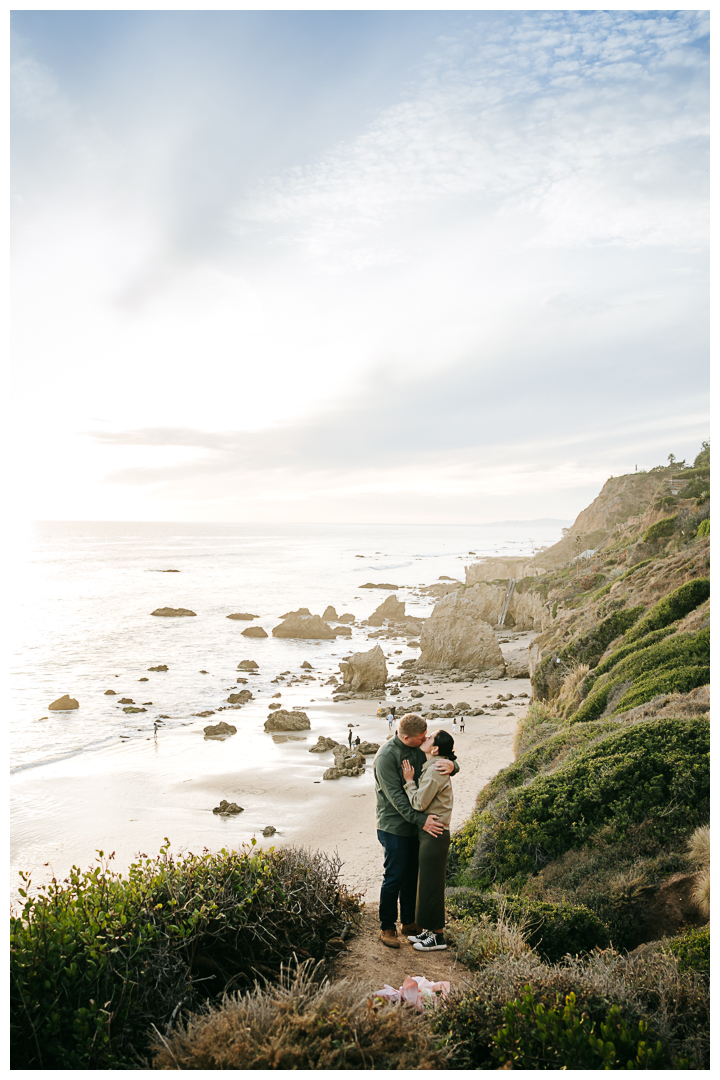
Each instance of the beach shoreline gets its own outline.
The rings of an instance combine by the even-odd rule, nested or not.
[[[362,739],[383,744],[388,734],[387,720],[377,717],[378,698],[337,702],[325,697],[305,706],[313,729],[283,737],[250,729],[251,716],[243,712],[224,715],[238,724],[238,733],[225,740],[202,738],[203,721],[93,753],[79,755],[16,774],[11,785],[12,812],[15,823],[11,845],[11,900],[18,900],[19,870],[32,875],[32,892],[54,877],[63,880],[74,865],[87,869],[102,850],[115,870],[123,872],[138,855],[155,856],[167,836],[173,853],[239,848],[255,839],[261,847],[292,845],[339,855],[343,863],[342,880],[350,888],[375,899],[382,879],[382,851],[376,838],[373,757],[368,756],[364,775],[324,782],[321,775],[333,763],[332,754],[308,754],[320,734],[344,742],[351,723]],[[466,720],[466,732],[455,736],[461,770],[454,780],[453,830],[458,829],[473,811],[478,792],[498,771],[512,762],[516,723],[529,704],[529,696]],[[423,691],[453,705],[463,700],[473,708],[486,707],[499,696],[530,694],[530,680],[506,678],[480,681],[449,681],[441,675],[424,675]],[[211,812],[222,798],[244,807],[242,814],[224,818]],[[258,701],[252,711],[252,729],[258,728],[264,704]],[[429,730],[440,726],[452,731],[452,719],[430,719]],[[261,834],[266,826],[274,826],[277,834],[267,838]],[[383,705],[394,699],[382,697]]]

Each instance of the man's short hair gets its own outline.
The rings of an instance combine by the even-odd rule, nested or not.
[[[427,723],[418,713],[407,713],[400,719],[398,729],[400,734],[411,737],[420,735],[425,733],[427,729]]]

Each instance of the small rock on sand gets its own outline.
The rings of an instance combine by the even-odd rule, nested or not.
[[[168,671],[168,666],[164,664],[150,667],[146,670],[153,672],[164,672]]]
[[[227,800],[221,800],[219,806],[213,808],[213,813],[221,815],[238,814],[244,811],[244,808],[240,807],[234,802],[227,802]]]
[[[144,681],[149,681],[147,677],[141,677],[141,678],[137,680],[141,682]]]
[[[250,621],[260,616],[254,614],[248,613],[233,613],[226,616],[226,618],[233,620],[246,621]]]
[[[268,636],[267,632],[260,626],[253,626],[242,631],[242,635],[251,638],[267,638]]]
[[[263,830],[263,836],[267,836],[266,837],[274,835],[278,830],[273,826],[266,826]]]
[[[256,671],[260,668],[257,662],[253,660],[242,660],[238,665],[237,670],[250,671]]]
[[[151,613],[152,616],[171,617],[196,616],[195,612],[189,609],[181,608],[172,608],[167,607],[163,608],[158,608]]]
[[[71,698],[67,693],[49,705],[48,708],[54,711],[67,711],[77,709],[80,707],[77,699]]]
[[[119,699],[119,704],[127,704],[131,705],[134,704],[134,700],[126,697],[124,697]]]
[[[125,706],[122,711],[127,714],[143,713],[147,711],[144,707]]]
[[[313,667],[307,660],[302,662],[301,667],[301,668],[311,670],[313,669]]]
[[[355,622],[355,615],[350,613],[345,613],[341,615],[337,621],[343,624],[347,624]]]
[[[337,741],[331,738],[319,735],[317,744],[309,749],[309,752],[318,753],[324,753],[340,745]]]
[[[306,713],[299,711],[290,711],[281,709],[268,716],[263,728],[266,732],[279,731],[290,731],[310,729],[311,725]]]
[[[375,583],[367,583],[360,586],[360,588],[367,589],[382,589],[392,591],[396,590],[400,587],[394,584],[382,583],[377,584]]]
[[[111,695],[115,696],[116,694],[116,692],[110,689],[108,690],[104,691],[105,695]]]
[[[244,704],[253,698],[252,692],[246,689],[244,689],[236,693],[231,693],[226,701],[230,704]]]
[[[219,736],[232,735],[236,733],[237,729],[234,725],[228,724],[224,721],[220,721],[217,725],[209,725],[204,728],[204,734],[207,736]]]

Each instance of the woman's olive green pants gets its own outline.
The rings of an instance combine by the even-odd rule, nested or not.
[[[443,928],[445,924],[445,913],[444,898],[447,861],[450,842],[450,831],[446,828],[440,836],[434,837],[422,830],[419,835],[418,876],[415,921],[420,927],[434,931]]]

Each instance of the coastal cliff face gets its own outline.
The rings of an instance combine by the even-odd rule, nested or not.
[[[458,589],[449,594],[436,604],[431,616],[424,624],[421,637],[421,655],[417,663],[417,669],[438,670],[449,670],[454,668],[482,672],[493,678],[503,676],[505,667],[501,651],[491,627],[484,617],[488,609],[488,598],[481,585],[465,589]]]
[[[572,527],[576,535],[604,537],[593,556],[578,566],[568,561],[575,551],[572,535],[532,561],[545,570],[538,578],[527,575],[517,582],[523,596],[534,593],[543,610],[544,629],[531,645],[533,702],[517,733],[515,764],[497,774],[478,795],[476,813],[452,838],[450,911],[465,919],[491,916],[499,885],[509,912],[538,925],[539,948],[551,959],[567,952],[580,955],[611,945],[619,952],[657,945],[664,955],[682,955],[685,948],[703,948],[688,968],[697,974],[709,971],[709,721],[710,640],[709,521],[709,447],[704,445],[684,486],[666,484],[668,469],[612,479]],[[669,1056],[686,1053],[694,1068],[708,1068],[708,1024],[702,1017],[696,1022],[691,1048],[682,1016],[674,1029],[664,1029]],[[621,982],[615,1000],[623,1004],[629,983]],[[706,1016],[706,991],[698,997],[700,1016]],[[575,978],[582,983],[584,961],[578,961]]]

